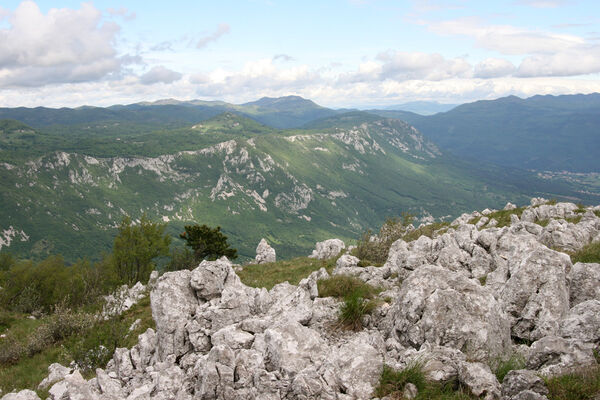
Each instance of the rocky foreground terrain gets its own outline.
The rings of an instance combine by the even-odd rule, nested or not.
[[[597,365],[594,353],[600,341],[600,264],[573,263],[567,254],[600,239],[600,207],[581,208],[571,203],[548,204],[542,199],[533,199],[530,206],[512,215],[508,225],[500,228],[492,210],[462,215],[447,228],[409,243],[399,240],[392,245],[386,264],[381,267],[358,267],[358,259],[346,253],[339,258],[332,275],[347,274],[384,289],[377,310],[363,318],[364,329],[358,332],[334,329],[341,302],[333,297],[319,297],[317,281],[330,275],[323,269],[313,273],[295,286],[283,282],[270,290],[248,287],[241,282],[229,260],[203,261],[196,270],[165,273],[156,281],[151,292],[151,307],[157,330],[148,329],[132,349],[118,349],[105,369],[98,369],[95,377],[86,381],[78,371],[54,364],[44,384],[50,387],[49,399],[373,399],[384,365],[399,371],[419,361],[430,379],[438,381],[457,380],[475,396],[487,399],[546,400],[547,389],[540,376],[556,376]],[[495,361],[518,355],[525,361],[526,369],[512,370],[500,383],[489,367]],[[326,257],[343,246],[337,241],[318,245],[313,257]],[[4,400],[39,399],[33,391],[5,394]],[[508,203],[506,211],[516,207]]]

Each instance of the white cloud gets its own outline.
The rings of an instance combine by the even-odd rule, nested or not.
[[[113,22],[102,22],[102,13],[90,4],[83,3],[79,10],[65,9],[52,9],[44,16],[34,1],[23,1],[14,12],[8,14],[8,28],[0,29],[0,87],[41,85],[54,83],[79,82],[100,79],[120,70],[121,64],[114,48],[114,43],[120,27]]]
[[[487,49],[497,51],[504,54],[519,55],[534,53],[552,54],[556,52],[584,45],[586,41],[579,36],[539,31],[532,31],[508,25],[485,25],[477,18],[460,18],[458,19],[441,21],[437,22],[425,21],[419,22],[435,32],[445,35],[461,35],[473,37],[477,46]]]
[[[556,8],[565,5],[570,2],[566,0],[518,0],[514,4],[529,6],[537,8]]]
[[[148,84],[163,83],[169,84],[182,78],[182,74],[181,73],[171,70],[163,66],[155,66],[149,71],[144,74],[140,77],[140,82],[144,84]]]
[[[600,72],[600,46],[589,48],[563,52],[551,55],[536,55],[525,58],[518,67],[517,75],[521,77],[560,76],[573,76],[589,74]]]
[[[205,48],[208,44],[217,40],[224,35],[230,32],[230,26],[224,23],[220,23],[214,32],[207,36],[203,37],[197,42],[196,47],[199,48]]]
[[[474,68],[474,76],[478,78],[485,78],[483,79],[492,78],[506,76],[510,75],[514,73],[516,69],[514,65],[509,61],[504,59],[496,58],[488,58],[478,63]]]
[[[132,20],[136,18],[136,13],[134,12],[129,11],[126,7],[121,7],[117,9],[113,8],[108,8],[107,10],[109,14],[122,17],[126,20]]]

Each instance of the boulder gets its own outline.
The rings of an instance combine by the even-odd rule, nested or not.
[[[461,350],[472,359],[484,361],[505,354],[510,346],[510,328],[509,321],[491,292],[474,280],[469,279],[462,274],[439,266],[426,265],[413,272],[402,284],[399,295],[388,314],[393,328],[391,334],[404,346],[409,346],[417,349],[424,343],[436,344]]]
[[[62,380],[54,384],[49,391],[49,400],[89,400],[94,398],[86,380],[81,375],[77,370],[68,375]]]
[[[499,400],[501,395],[501,389],[495,375],[491,371],[488,365],[478,362],[474,363],[468,362],[461,363],[459,370],[459,381],[464,385],[478,398],[482,398],[486,400]]]
[[[581,263],[577,262],[573,267],[570,274],[570,303],[571,307],[588,300],[600,300],[600,264],[596,263]]]
[[[548,390],[543,381],[535,372],[528,370],[520,369],[522,370],[513,370],[508,372],[505,376],[502,383],[502,396],[512,399],[520,393],[526,391],[530,391],[542,396],[548,395]]]
[[[258,264],[276,262],[276,253],[274,249],[270,246],[263,237],[259,243],[256,249],[256,253],[255,262]]]
[[[2,400],[41,400],[35,392],[31,390],[26,389],[15,393],[9,393],[5,395],[0,399]]]
[[[584,367],[596,365],[596,361],[593,352],[593,346],[584,344],[582,341],[575,339],[566,339],[556,336],[547,336],[531,344],[529,357],[527,361],[527,368],[538,371],[545,376],[558,376],[573,372]]]
[[[560,336],[567,339],[578,339],[587,343],[600,343],[600,301],[596,300],[589,300],[578,304],[570,310],[560,324]]]
[[[322,242],[317,242],[315,249],[309,257],[312,258],[316,258],[322,260],[328,259],[336,256],[346,247],[343,241],[339,239],[330,239]]]
[[[43,390],[49,387],[53,384],[61,380],[66,376],[72,372],[72,370],[58,363],[52,363],[48,368],[48,375],[38,386],[38,390]]]

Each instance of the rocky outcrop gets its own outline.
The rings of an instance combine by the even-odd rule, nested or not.
[[[546,399],[547,389],[539,375],[554,376],[597,365],[593,351],[600,343],[599,264],[572,263],[563,250],[580,248],[598,235],[600,217],[569,203],[548,204],[544,199],[533,199],[532,205],[521,209],[508,204],[503,212],[514,212],[514,218],[493,221],[494,210],[462,215],[446,231],[409,242],[398,240],[391,247],[384,267],[359,267],[359,259],[348,254],[339,257],[332,275],[350,275],[382,288],[374,313],[363,317],[364,330],[358,333],[331,329],[338,316],[341,300],[319,297],[317,281],[330,276],[324,268],[311,274],[296,286],[285,282],[268,289],[244,286],[227,259],[202,262],[195,270],[164,273],[151,287],[151,307],[157,330],[147,329],[131,349],[117,349],[105,369],[97,369],[95,378],[87,381],[76,371],[54,364],[42,386],[50,385],[50,399],[286,399],[370,399],[385,365],[398,370],[419,363],[430,380],[458,382],[478,398],[507,400]],[[487,365],[516,351],[524,357],[527,369],[509,372],[501,383]],[[338,255],[345,247],[339,239],[318,243],[312,257],[324,260]],[[29,392],[7,394],[3,399],[34,399]],[[474,216],[489,218],[478,226],[472,224]],[[584,214],[579,221],[567,222],[563,219]],[[552,220],[545,226],[536,223],[541,218]],[[415,396],[413,387],[407,387],[406,396]]]
[[[317,242],[315,249],[309,257],[312,258],[316,258],[322,260],[328,259],[336,256],[346,247],[343,241],[339,239],[330,239],[322,242]]]
[[[274,249],[270,246],[263,237],[259,243],[256,249],[255,263],[258,264],[276,262],[276,253]]]

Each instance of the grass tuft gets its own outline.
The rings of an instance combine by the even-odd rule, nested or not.
[[[500,383],[502,382],[504,378],[509,372],[513,370],[517,370],[525,368],[526,362],[523,356],[514,352],[508,359],[498,359],[490,362],[490,367],[493,372]]]
[[[428,237],[433,238],[434,233],[439,230],[443,230],[444,228],[448,228],[450,224],[449,222],[437,222],[435,223],[429,224],[418,228],[411,232],[405,235],[403,238],[404,241],[409,242],[416,240],[423,235]]]
[[[600,241],[595,243],[591,243],[585,246],[581,249],[575,252],[570,254],[572,263],[580,262],[585,263],[600,263]]]
[[[557,377],[549,378],[544,379],[545,383],[549,390],[548,398],[551,400],[592,400],[597,399],[600,392],[600,367],[596,367],[583,370],[578,373],[565,375]]]

